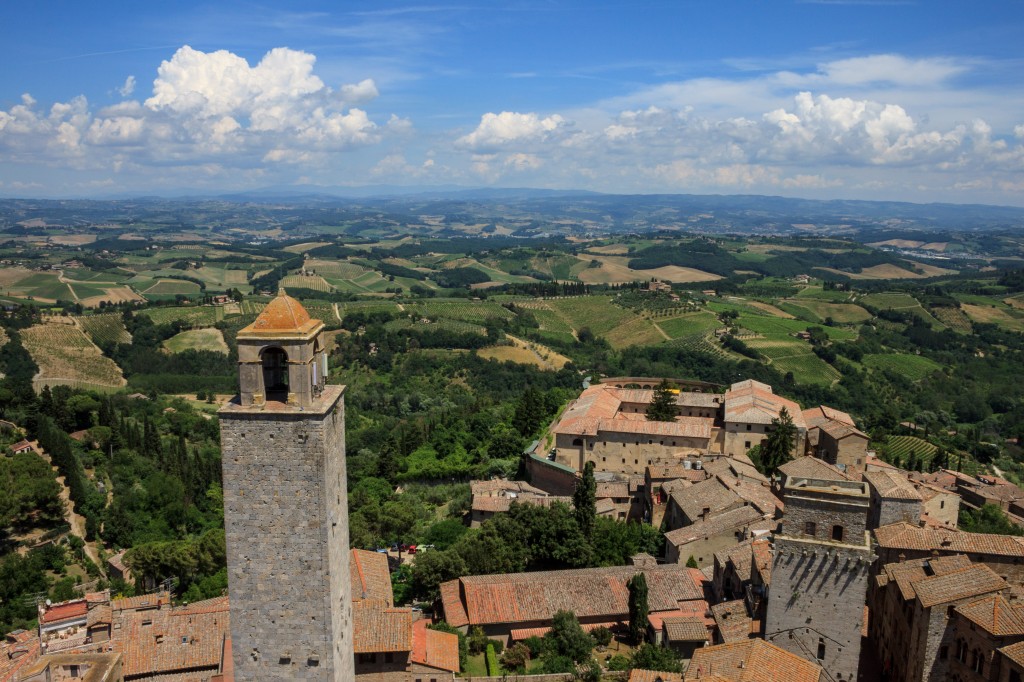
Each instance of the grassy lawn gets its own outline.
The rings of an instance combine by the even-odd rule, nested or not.
[[[673,339],[700,334],[714,330],[721,325],[716,316],[707,312],[689,313],[679,317],[664,319],[659,319],[656,323],[669,337]]]

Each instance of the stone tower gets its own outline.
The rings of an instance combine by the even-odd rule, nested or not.
[[[354,679],[352,604],[350,590],[343,386],[326,386],[327,358],[321,337],[323,322],[311,318],[301,304],[281,291],[252,324],[238,332],[240,395],[220,410],[225,520],[233,659],[236,680],[315,680],[348,681]]]
[[[773,559],[764,638],[786,650],[820,664],[829,680],[857,680],[864,613],[870,567],[873,557],[867,524],[870,499],[866,483],[859,482],[795,478],[787,480],[784,492],[785,510],[780,533],[773,536]]]

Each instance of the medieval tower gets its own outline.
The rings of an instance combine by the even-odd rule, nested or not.
[[[773,536],[773,560],[766,618],[765,639],[793,653],[821,664],[828,681],[857,681],[870,564],[874,560],[867,524],[870,499],[866,483],[797,478],[787,480],[784,492],[785,509],[781,531]]]
[[[281,291],[252,324],[238,332],[240,395],[220,411],[225,521],[234,673],[237,680],[299,680],[348,681],[354,679],[352,608],[350,589],[343,386],[326,386],[327,356],[321,339],[324,323],[311,318],[301,304]]]

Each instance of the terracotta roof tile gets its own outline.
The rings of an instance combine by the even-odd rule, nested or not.
[[[898,549],[924,551],[943,550],[953,553],[972,553],[1024,557],[1024,544],[1017,538],[1010,536],[970,533],[953,529],[941,529],[923,528],[903,522],[899,522],[880,527],[874,531],[879,546],[885,549]]]
[[[762,513],[752,506],[742,506],[730,510],[711,515],[688,526],[671,531],[665,534],[666,541],[677,547],[739,529],[763,518]]]
[[[517,503],[543,507],[550,507],[557,504],[571,505],[572,498],[568,496],[545,496],[523,495],[518,497],[496,496],[473,496],[471,506],[471,510],[490,513],[499,513],[508,512],[513,503]]]
[[[706,642],[710,639],[706,623],[703,618],[693,617],[671,617],[663,619],[663,627],[667,640],[671,642]]]
[[[514,623],[550,620],[559,609],[573,610],[580,619],[607,616],[607,620],[616,620],[628,613],[628,593],[626,582],[638,572],[645,573],[648,585],[651,612],[676,609],[681,601],[703,599],[703,588],[697,586],[685,568],[677,565],[667,565],[648,568],[630,566],[466,577],[441,585],[441,593],[446,619],[451,625],[466,624]]]
[[[752,639],[743,641],[696,649],[684,679],[689,680],[709,680],[711,674],[733,682],[777,682],[781,680],[788,682],[818,682],[822,670],[820,666],[784,650],[764,640]]]
[[[454,672],[459,672],[459,640],[457,635],[429,629],[427,619],[420,619],[413,623],[413,646],[411,660],[415,663],[442,670]]]
[[[118,636],[113,640],[113,649],[123,653],[123,672],[125,676],[167,674],[205,668],[216,670],[220,666],[225,638],[229,635],[229,607],[226,599],[199,603],[187,607],[144,610],[122,610],[117,616],[121,625]]]
[[[1004,656],[1018,665],[1024,667],[1024,640],[1001,648],[999,650]]]
[[[929,577],[915,582],[914,587],[919,601],[926,608],[974,596],[979,596],[1005,589],[1008,584],[985,564],[973,564],[972,566],[949,574]]]
[[[51,625],[59,622],[85,618],[87,614],[88,606],[87,602],[83,599],[56,604],[48,608],[39,616],[40,624]]]
[[[354,652],[359,653],[403,652],[412,650],[412,610],[407,608],[386,608],[380,602],[362,601],[353,603]]]
[[[968,604],[963,604],[957,607],[955,611],[990,634],[999,637],[1013,635],[1024,635],[1024,607],[1011,604],[1001,595],[993,595]]]
[[[922,500],[921,495],[909,479],[899,473],[888,471],[872,471],[864,473],[863,477],[881,498],[889,499]]]
[[[740,599],[732,601],[719,603],[711,607],[712,613],[720,636],[725,643],[748,640],[751,636],[753,621],[748,613],[745,601]]]
[[[809,456],[795,458],[778,468],[787,478],[808,478],[828,480],[852,480],[847,474],[836,467],[815,457]]]
[[[367,599],[381,601],[388,606],[393,606],[394,601],[387,554],[357,549],[351,549],[350,554],[350,577],[352,585],[352,597],[354,601]]]
[[[628,682],[683,682],[683,674],[639,669],[633,669],[629,674]]]
[[[828,420],[819,426],[821,431],[828,434],[835,440],[840,440],[849,436],[855,436],[868,439],[868,436],[853,426],[842,422],[832,420]]]
[[[322,323],[318,320],[311,319],[308,313],[299,301],[289,296],[281,289],[279,293],[263,310],[253,323],[239,331],[239,335],[269,333],[267,332],[288,333],[308,333]]]

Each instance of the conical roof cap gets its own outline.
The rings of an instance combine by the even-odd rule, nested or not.
[[[322,326],[322,321],[311,318],[309,314],[299,301],[287,295],[282,287],[277,296],[267,305],[254,322],[240,331],[238,336],[253,335],[263,337],[280,335],[289,336],[297,334],[305,335]]]

